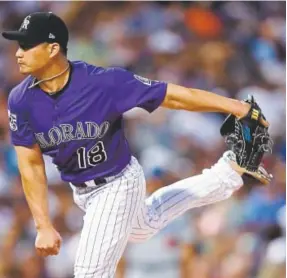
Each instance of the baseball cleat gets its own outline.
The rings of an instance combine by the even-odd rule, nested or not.
[[[261,163],[256,171],[252,171],[248,170],[245,168],[238,165],[236,159],[236,155],[231,151],[227,151],[223,154],[223,158],[225,159],[226,162],[227,160],[232,168],[233,169],[241,175],[246,175],[260,181],[263,185],[266,185],[270,183],[273,177],[273,175],[268,173]]]

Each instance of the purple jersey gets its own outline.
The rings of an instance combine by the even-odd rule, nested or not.
[[[136,107],[140,107],[150,112],[154,111],[162,102],[165,96],[167,84],[163,82],[153,81],[139,76],[120,68],[101,68],[80,61],[71,63],[71,71],[70,78],[66,86],[54,96],[50,96],[38,87],[29,88],[32,82],[32,77],[28,77],[10,92],[8,104],[12,144],[20,146],[31,146],[38,142],[43,154],[51,156],[54,164],[59,168],[63,181],[80,183],[100,177],[106,177],[119,173],[130,161],[131,155],[128,144],[124,134],[122,113]]]

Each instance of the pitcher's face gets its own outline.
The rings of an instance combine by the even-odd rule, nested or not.
[[[51,51],[52,47],[51,44],[47,43],[42,43],[35,46],[19,42],[19,47],[16,53],[17,62],[19,66],[19,69],[20,73],[25,74],[32,74],[40,71],[47,65],[48,65],[51,59]]]

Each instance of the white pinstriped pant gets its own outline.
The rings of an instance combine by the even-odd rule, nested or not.
[[[241,177],[222,159],[210,169],[203,170],[203,174],[179,181],[169,186],[160,189],[145,200],[145,180],[143,171],[134,156],[127,167],[112,181],[97,189],[92,187],[77,189],[71,184],[74,194],[74,199],[77,205],[85,211],[84,223],[75,262],[74,272],[75,278],[114,278],[116,267],[128,241],[137,242],[143,241],[151,237],[175,218],[191,208],[205,205],[226,199],[243,184]]]

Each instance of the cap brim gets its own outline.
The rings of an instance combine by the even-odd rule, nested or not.
[[[5,31],[1,33],[3,34],[2,35],[5,39],[17,41],[25,41],[26,38],[27,40],[27,35],[25,33],[18,31]]]

